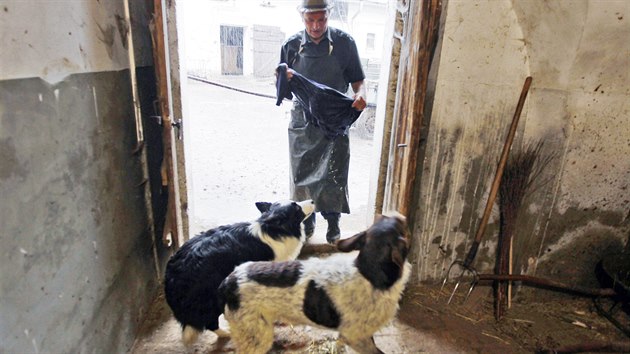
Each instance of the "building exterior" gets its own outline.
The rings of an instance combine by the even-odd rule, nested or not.
[[[210,77],[218,75],[237,75],[261,77],[272,77],[279,58],[280,48],[283,41],[303,27],[297,8],[299,1],[266,0],[262,1],[240,0],[213,0],[186,3],[185,23],[181,24],[186,38],[186,48],[183,56],[186,60],[189,73],[203,77]],[[388,0],[337,0],[330,16],[329,25],[349,32],[356,40],[360,55],[363,59],[368,79],[376,80],[378,76],[378,65],[382,53],[384,32],[387,15]]]

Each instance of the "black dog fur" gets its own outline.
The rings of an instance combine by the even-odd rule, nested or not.
[[[218,227],[204,232],[188,240],[168,261],[165,273],[165,296],[174,316],[181,324],[183,329],[182,338],[185,344],[190,345],[195,341],[199,333],[206,329],[215,331],[219,336],[227,334],[219,329],[219,316],[223,313],[224,303],[217,295],[218,286],[237,265],[249,261],[282,261],[296,259],[305,240],[302,223],[314,210],[313,202],[309,200],[299,203],[291,201],[273,203],[259,202],[255,204],[262,214],[256,221],[239,223]]]

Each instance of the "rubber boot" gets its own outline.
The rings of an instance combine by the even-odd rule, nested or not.
[[[340,230],[339,225],[340,213],[321,213],[328,222],[328,227],[326,235],[326,239],[329,244],[334,244],[340,237]]]
[[[314,211],[310,216],[303,221],[304,226],[304,230],[306,238],[306,240],[310,239],[313,235],[314,233],[316,221],[316,214]]]

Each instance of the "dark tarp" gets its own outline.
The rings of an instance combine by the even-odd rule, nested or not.
[[[291,80],[287,80],[286,75],[287,65],[283,63],[278,65],[277,70],[278,75],[277,86],[277,100],[276,105],[279,106],[284,98],[292,99],[294,95],[296,99],[304,108],[305,116],[308,121],[322,130],[327,138],[332,140],[341,135],[347,135],[348,128],[358,119],[362,112],[357,110],[351,106],[354,101],[354,99],[336,90],[308,79],[295,71]]]

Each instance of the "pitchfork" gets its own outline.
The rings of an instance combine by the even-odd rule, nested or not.
[[[444,279],[442,285],[442,290],[448,280],[453,267],[457,265],[462,269],[448,301],[450,303],[461,282],[467,274],[473,278],[470,286],[464,301],[468,298],[478,280],[478,272],[471,266],[476,256],[479,246],[490,216],[499,188],[500,183],[514,137],[523,106],[532,81],[532,77],[527,77],[524,84],[511,124],[502,152],[500,160],[498,165],[484,212],[471,247],[463,261],[459,260],[455,260],[450,266]]]

